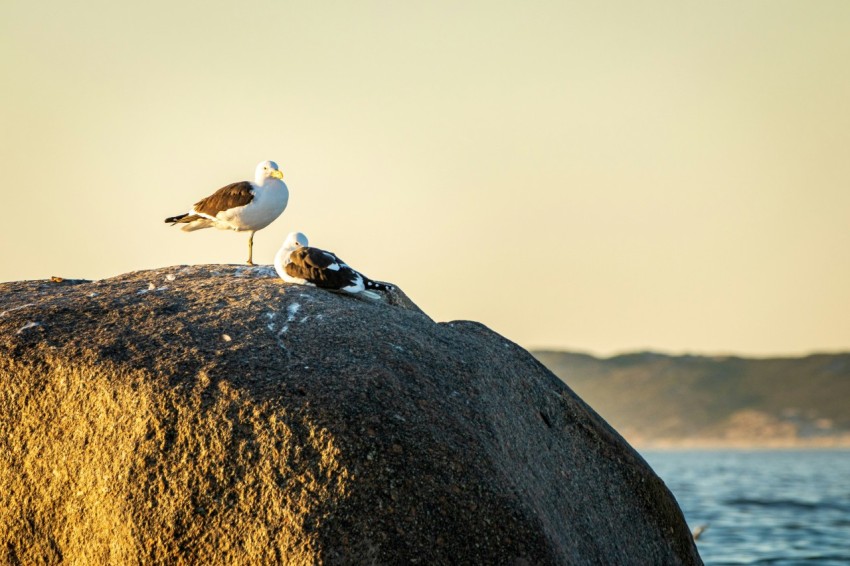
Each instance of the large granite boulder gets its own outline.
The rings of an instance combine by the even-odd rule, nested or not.
[[[267,267],[193,266],[137,272],[101,281],[30,281],[0,284],[0,537],[0,562],[15,564],[273,564],[701,564],[676,500],[638,454],[587,405],[523,349],[475,322],[435,323],[399,292],[379,303],[280,282]]]

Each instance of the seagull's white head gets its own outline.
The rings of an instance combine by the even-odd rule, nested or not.
[[[257,184],[262,184],[267,178],[275,178],[283,181],[283,173],[279,169],[277,164],[273,161],[265,161],[258,164],[255,171],[255,180]]]
[[[292,282],[286,272],[286,267],[291,261],[291,254],[298,248],[308,246],[307,236],[299,232],[291,232],[284,241],[282,246],[275,256],[274,265],[276,271],[280,277],[287,281]]]
[[[284,241],[282,248],[290,252],[293,251],[299,247],[308,247],[308,240],[306,235],[300,232],[293,232],[288,234],[287,238]]]

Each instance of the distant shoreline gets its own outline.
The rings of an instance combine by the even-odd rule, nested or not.
[[[650,352],[630,354],[605,359],[569,352],[536,352],[535,356],[548,367],[631,444],[641,450],[849,450],[850,444],[850,353],[812,355],[801,358],[751,359],[736,357],[672,356]]]
[[[850,437],[839,437],[841,438],[807,439],[776,439],[731,441],[727,439],[664,439],[633,441],[626,438],[630,445],[637,450],[680,451],[702,451],[725,450],[758,451],[773,451],[796,450],[806,451],[833,450],[850,450]]]

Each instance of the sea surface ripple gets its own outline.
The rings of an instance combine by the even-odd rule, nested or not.
[[[642,455],[665,482],[678,501],[691,528],[708,525],[696,543],[706,565],[772,564],[777,565],[814,564],[823,565],[850,565],[850,451],[811,450],[807,451],[643,451]]]

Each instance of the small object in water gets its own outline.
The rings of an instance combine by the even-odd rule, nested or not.
[[[693,540],[697,541],[703,533],[704,532],[708,529],[708,525],[706,524],[702,524],[704,525],[699,525],[694,528],[692,532]]]

